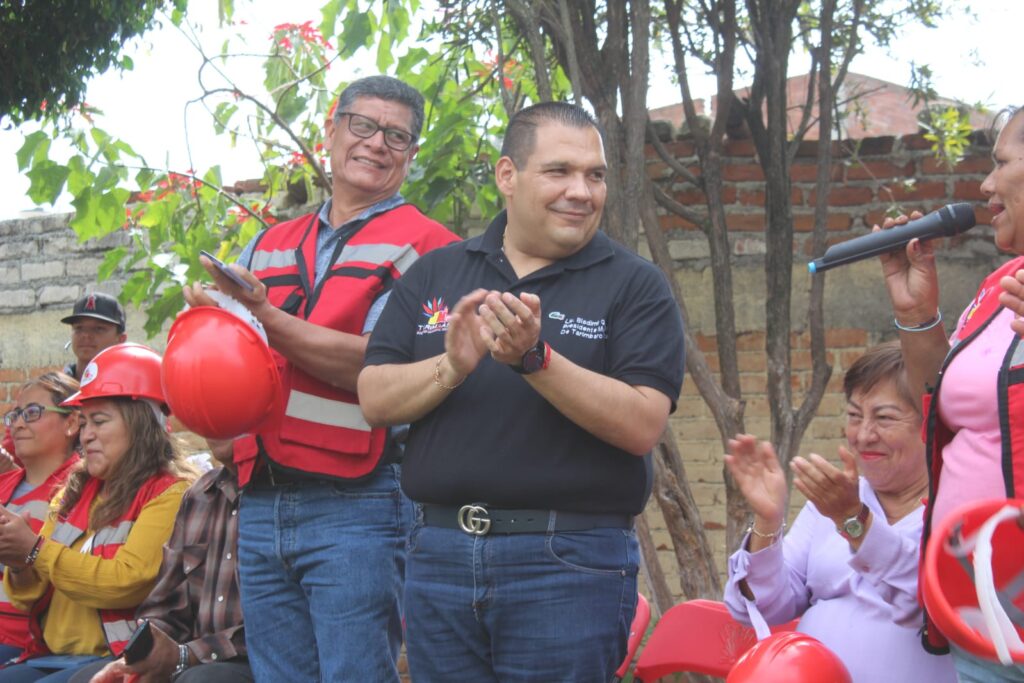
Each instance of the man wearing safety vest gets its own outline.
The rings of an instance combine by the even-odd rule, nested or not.
[[[642,511],[651,489],[650,452],[660,437],[682,386],[683,334],[678,307],[660,270],[598,231],[606,195],[606,165],[601,133],[592,115],[575,105],[549,101],[518,111],[509,123],[494,176],[506,206],[482,235],[428,254],[397,283],[370,341],[357,391],[370,424],[410,423],[401,486],[420,508],[410,539],[405,593],[406,641],[411,678],[417,683],[475,683],[479,681],[609,681],[623,660],[637,600],[638,547],[632,518]]]
[[[390,77],[374,76],[355,81],[342,92],[325,130],[332,175],[332,195],[319,211],[266,229],[247,246],[232,270],[256,288],[248,293],[205,262],[219,289],[242,302],[264,326],[282,378],[285,396],[276,426],[234,440],[234,457],[245,493],[241,501],[239,553],[242,600],[250,662],[256,680],[399,681],[396,663],[402,635],[402,598],[406,539],[413,508],[399,490],[399,447],[390,431],[369,426],[362,416],[355,387],[367,340],[394,283],[423,253],[457,240],[456,236],[403,201],[399,191],[414,158],[424,118],[423,97],[410,86]],[[185,292],[190,305],[217,305],[195,284]]]

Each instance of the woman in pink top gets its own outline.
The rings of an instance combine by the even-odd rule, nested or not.
[[[927,449],[931,457],[929,498],[924,527],[925,543],[931,528],[958,506],[976,500],[1024,496],[1024,386],[1024,322],[1015,319],[1024,312],[1024,142],[1024,110],[1013,109],[1000,116],[1002,126],[993,150],[994,168],[981,185],[993,215],[994,241],[1001,250],[1018,256],[987,276],[947,339],[939,310],[939,286],[932,244],[913,240],[905,250],[880,257],[914,399],[923,396],[922,409],[926,421]],[[982,660],[952,646],[960,683],[980,681],[1024,681],[1024,668]],[[928,651],[946,652],[948,644],[927,617],[922,642]],[[883,229],[907,221],[907,217],[886,221]]]

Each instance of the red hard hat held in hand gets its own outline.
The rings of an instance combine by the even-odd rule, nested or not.
[[[850,674],[838,656],[816,639],[806,634],[797,632],[775,633],[757,643],[739,659],[728,675],[726,683],[851,683]]]
[[[248,324],[220,307],[200,306],[181,313],[170,329],[163,364],[163,385],[170,407],[179,421],[192,431],[206,438],[223,439],[232,438],[267,427],[267,422],[280,415],[281,389],[277,366],[272,353],[263,338]]]
[[[1006,616],[1004,605],[1012,604],[1017,610],[1024,609],[1024,594],[1019,580],[1024,572],[1024,531],[1018,522],[1024,499],[996,499],[969,503],[956,509],[936,525],[926,548],[922,584],[922,595],[928,614],[945,637],[970,653],[995,662],[999,657],[996,641],[1006,644],[1002,654],[1007,662],[1024,663],[1024,650],[1019,643],[1024,639],[1024,627]],[[986,542],[983,528],[987,526],[991,534]]]
[[[80,390],[61,404],[68,406],[79,406],[84,401],[97,398],[128,397],[136,400],[149,398],[167,407],[161,381],[161,357],[153,349],[137,343],[125,342],[101,350],[84,369],[80,383]]]

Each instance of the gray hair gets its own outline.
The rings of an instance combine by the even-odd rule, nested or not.
[[[993,143],[1003,129],[1015,118],[1024,112],[1024,107],[1008,106],[997,113],[989,131],[989,138]],[[1024,130],[1022,130],[1021,138],[1024,139]]]
[[[362,78],[352,82],[339,95],[333,117],[335,122],[339,121],[343,112],[347,111],[358,98],[362,97],[375,98],[399,103],[408,107],[412,114],[412,128],[411,132],[415,139],[419,138],[425,118],[424,107],[424,98],[418,91],[405,83],[393,77],[382,75],[376,75]]]
[[[516,168],[522,168],[533,151],[536,141],[536,129],[546,122],[553,122],[576,128],[593,127],[603,139],[603,133],[597,120],[583,108],[570,103],[550,101],[539,103],[523,109],[513,115],[506,130],[500,154],[511,159]]]

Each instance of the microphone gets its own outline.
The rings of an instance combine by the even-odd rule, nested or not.
[[[916,238],[924,241],[939,237],[950,237],[967,231],[976,224],[974,209],[970,203],[963,202],[947,205],[918,219],[910,221],[903,225],[875,232],[834,245],[826,250],[822,257],[808,263],[808,269],[812,274],[832,268],[894,251],[903,248],[912,240]]]

